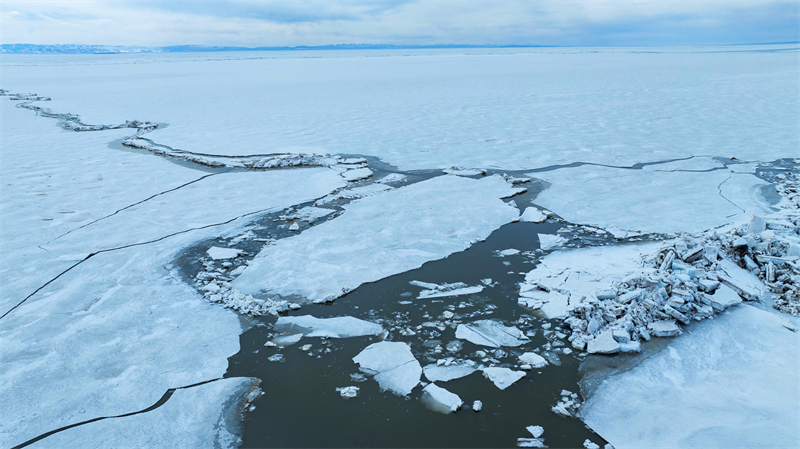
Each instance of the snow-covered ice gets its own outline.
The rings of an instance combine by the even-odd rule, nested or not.
[[[359,387],[355,386],[350,386],[346,387],[335,388],[340,394],[341,397],[348,399],[356,397],[360,389]]]
[[[361,370],[369,374],[374,374],[374,378],[379,384],[382,389],[388,390],[400,396],[408,395],[419,383],[422,372],[422,368],[412,353],[407,343],[385,341],[376,343],[370,345],[353,358],[354,362],[358,364]]]
[[[341,216],[309,229],[297,236],[280,240],[276,244],[265,247],[233,284],[240,292],[252,294],[260,291],[283,296],[297,295],[313,302],[330,301],[366,282],[371,282],[418,267],[430,260],[440,259],[452,253],[466,249],[476,240],[487,237],[492,231],[517,217],[518,210],[499,199],[513,191],[512,186],[500,177],[494,176],[478,180],[450,175],[435,178],[362,199],[344,206],[345,212]]]
[[[365,179],[370,177],[374,174],[369,168],[359,168],[357,169],[349,170],[345,172],[341,175],[346,181],[351,182]]]
[[[623,230],[662,233],[683,231],[688,232],[700,231],[730,223],[739,223],[750,219],[751,214],[760,214],[771,209],[761,195],[759,189],[768,183],[750,174],[738,174],[726,169],[707,172],[694,172],[682,171],[666,172],[591,166],[570,167],[530,175],[551,182],[552,186],[541,193],[536,199],[537,204],[555,211],[563,218],[573,223],[594,225],[603,228],[615,227]]]
[[[482,369],[483,375],[497,386],[500,390],[504,390],[519,380],[525,377],[526,373],[523,371],[516,371],[503,367],[489,367]]]
[[[309,315],[302,316],[280,316],[274,326],[275,330],[280,332],[293,333],[300,332],[302,336],[311,337],[344,338],[373,335],[380,335],[385,331],[381,325],[356,318],[348,316],[328,318],[319,318]]]
[[[258,380],[251,378],[226,378],[202,385],[175,391],[166,403],[150,412],[124,417],[106,419],[74,427],[54,434],[31,445],[30,448],[95,448],[126,447],[171,449],[181,447],[211,447],[223,449],[235,449],[241,446],[241,417],[243,406],[253,400],[260,392],[257,388]]]
[[[423,388],[421,400],[430,408],[435,411],[442,413],[449,413],[456,412],[463,404],[463,402],[459,396],[443,388],[439,387],[432,382]]]
[[[495,320],[480,320],[473,323],[467,324],[459,324],[456,329],[455,338],[466,340],[478,345],[498,348],[502,346],[515,347],[525,344],[528,340],[524,333],[515,327],[511,326],[505,326]]]
[[[219,260],[235,258],[239,256],[242,251],[232,248],[222,248],[213,246],[207,250],[207,254],[214,260]]]
[[[541,368],[547,365],[549,363],[543,357],[538,354],[531,352],[526,352],[518,357],[520,363],[526,365],[527,365],[533,369]]]
[[[581,411],[581,417],[591,428],[618,449],[648,447],[741,447],[795,447],[800,439],[800,407],[800,335],[783,328],[779,316],[743,304],[710,320],[695,324],[691,333],[677,337],[666,349],[644,360],[634,369],[606,378],[588,399]]]
[[[544,234],[538,234],[538,238],[540,243],[540,248],[545,251],[547,251],[562,245],[567,241],[564,237],[558,235]]]

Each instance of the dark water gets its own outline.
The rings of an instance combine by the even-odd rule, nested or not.
[[[349,375],[359,371],[352,358],[377,338],[330,339],[304,338],[300,343],[281,350],[262,346],[272,335],[271,326],[255,326],[241,335],[241,351],[231,358],[227,376],[251,376],[260,378],[265,395],[255,402],[256,409],[245,418],[244,447],[515,447],[517,437],[528,437],[525,426],[543,425],[545,442],[549,447],[581,447],[587,437],[602,445],[603,440],[584,426],[579,419],[558,417],[549,409],[559,401],[561,389],[578,392],[580,358],[559,354],[560,367],[553,364],[529,372],[527,377],[502,391],[478,372],[463,378],[437,384],[459,395],[468,405],[477,399],[483,402],[482,412],[463,409],[454,414],[444,415],[429,410],[419,400],[422,387],[418,387],[405,399],[380,390],[376,381],[354,382]],[[323,317],[348,315],[381,323],[387,328],[404,323],[414,326],[433,320],[451,308],[465,322],[488,318],[502,320],[523,330],[536,332],[529,343],[520,348],[503,348],[509,355],[498,359],[504,364],[514,365],[517,355],[548,343],[540,325],[549,321],[537,318],[516,303],[518,284],[534,266],[532,258],[524,255],[497,257],[493,251],[511,248],[527,251],[538,249],[538,233],[554,233],[563,226],[557,223],[534,224],[521,222],[509,224],[495,231],[487,240],[444,259],[427,263],[420,268],[362,286],[330,305],[308,305],[290,314]],[[478,294],[434,300],[414,300],[420,288],[409,285],[411,280],[439,283],[460,281],[474,286],[487,277],[498,283]],[[423,344],[429,340],[440,340],[442,346],[455,339],[453,327],[443,330],[424,328],[415,335],[406,337],[392,331],[390,339],[410,343],[414,354],[423,366],[446,354],[435,355]],[[361,389],[357,398],[346,400],[334,389],[356,384]],[[475,359],[475,351],[485,349],[465,341],[457,357]],[[271,362],[267,358],[278,352],[284,354],[285,362]],[[311,355],[301,350],[300,345],[312,344]],[[329,354],[316,352],[326,347],[333,349]],[[265,318],[258,320],[267,325],[275,319]],[[560,324],[552,320],[552,331]],[[524,325],[518,322],[521,317],[527,319]],[[413,301],[409,306],[398,301]]]

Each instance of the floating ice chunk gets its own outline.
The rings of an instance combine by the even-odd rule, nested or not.
[[[501,250],[496,252],[497,255],[501,257],[510,256],[516,255],[520,253],[520,251],[516,249],[511,248],[509,249]]]
[[[497,321],[493,320],[481,320],[470,324],[459,324],[455,334],[456,338],[467,340],[477,345],[499,348],[501,346],[517,347],[527,342],[527,338],[518,328],[504,326]]]
[[[268,359],[269,361],[274,362],[284,362],[285,360],[284,355],[280,353],[278,353],[268,357]]]
[[[346,398],[352,398],[356,397],[360,388],[356,386],[349,386],[347,387],[342,387],[336,388],[336,391],[340,392],[341,397]]]
[[[525,377],[526,373],[523,371],[515,371],[508,368],[498,367],[489,367],[482,370],[484,376],[495,384],[500,390],[504,390],[517,381]]]
[[[547,218],[549,214],[545,213],[534,207],[527,207],[523,213],[521,217],[522,221],[538,223],[544,222]]]
[[[475,400],[472,405],[472,407],[473,411],[477,412],[481,411],[483,403],[479,400]]]
[[[537,234],[539,239],[540,244],[540,248],[545,251],[552,249],[556,247],[560,246],[567,241],[564,237],[555,235],[547,234]]]
[[[407,176],[399,173],[392,173],[377,181],[378,183],[389,184],[404,182],[407,178]]]
[[[739,267],[734,263],[726,259],[719,263],[717,274],[720,280],[749,298],[758,298],[763,295],[764,285],[755,275]]]
[[[291,224],[288,229],[291,231],[299,231],[300,229],[299,223],[295,222]]]
[[[600,449],[600,446],[597,444],[588,439],[586,439],[583,443],[584,448],[587,449]]]
[[[430,383],[421,391],[423,391],[421,399],[425,405],[435,411],[445,414],[455,412],[463,405],[463,402],[459,396],[443,388],[439,387],[432,383]]]
[[[534,438],[538,438],[542,436],[544,431],[543,427],[539,426],[527,426],[526,428],[529,432]]]
[[[719,312],[731,306],[741,303],[741,298],[738,293],[728,286],[723,284],[716,290],[714,294],[710,296],[711,304],[716,311]]]
[[[408,283],[411,285],[417,286],[425,289],[429,289],[434,290],[439,288],[439,285],[434,283],[429,283],[421,281],[413,280]]]
[[[750,234],[760,234],[766,230],[766,221],[763,217],[759,216],[753,215],[748,225],[747,232]]]
[[[483,291],[484,287],[480,285],[476,286],[468,286],[462,283],[455,283],[453,284],[447,284],[435,285],[435,289],[423,290],[417,297],[417,299],[426,299],[444,297],[448,297],[479,293]]]
[[[296,334],[282,335],[273,338],[272,342],[279,347],[287,347],[292,345],[300,341],[304,334],[302,333],[294,333]]]
[[[616,353],[620,351],[620,344],[614,339],[611,331],[604,331],[588,342],[587,349],[589,353],[610,354]]]
[[[278,332],[298,332],[307,337],[316,337],[345,338],[372,335],[381,335],[384,331],[381,325],[373,323],[349,316],[329,318],[319,318],[309,315],[302,316],[283,316],[279,317],[274,327]]]
[[[375,379],[383,389],[388,390],[400,396],[404,396],[410,393],[419,382],[422,372],[422,368],[411,352],[409,345],[405,343],[384,341],[376,343],[370,345],[353,358],[354,362],[358,364],[363,371],[374,374]]]
[[[517,438],[517,447],[530,448],[542,448],[546,447],[543,441],[537,438]]]
[[[346,181],[351,182],[369,178],[374,174],[369,168],[358,168],[360,169],[349,170],[341,174],[341,175]]]
[[[468,176],[466,177],[472,176],[485,175],[487,170],[481,169],[475,169],[455,166],[444,170],[443,169],[443,173],[448,174],[462,176]]]
[[[535,353],[531,352],[527,352],[519,356],[520,363],[527,365],[532,369],[540,368],[545,366],[549,363],[543,357]]]
[[[308,206],[297,210],[297,211],[292,218],[307,222],[312,223],[318,219],[329,215],[337,211],[333,209],[329,209],[312,206]]]
[[[424,374],[427,379],[432,382],[441,381],[443,382],[464,377],[478,370],[475,362],[467,360],[463,362],[451,364],[447,366],[435,364],[426,365],[423,369]]]
[[[669,321],[657,321],[647,325],[649,331],[653,336],[660,337],[671,337],[679,335],[681,332],[680,328],[673,322]]]
[[[778,316],[743,304],[719,315],[713,320],[706,320],[693,324],[692,333],[677,337],[664,350],[645,359],[636,367],[604,379],[581,409],[581,417],[591,428],[617,448],[662,447],[727,448],[796,447],[800,437],[800,407],[800,335],[784,330]]]
[[[214,260],[218,260],[235,258],[239,256],[243,251],[233,248],[222,248],[213,246],[207,250],[207,254]]]
[[[514,189],[509,183],[497,176],[475,179],[452,176],[441,176],[363,199],[344,206],[345,212],[336,218],[310,228],[296,236],[279,240],[275,244],[266,246],[233,283],[245,295],[264,291],[282,296],[297,295],[315,302],[331,301],[366,282],[371,282],[416,268],[429,261],[439,259],[467,248],[477,239],[486,237],[495,229],[517,217],[518,210],[499,199]]]
[[[318,201],[318,204],[324,204],[335,200],[344,199],[358,199],[367,197],[393,190],[395,188],[382,184],[375,183],[367,185],[343,190],[329,195]]]

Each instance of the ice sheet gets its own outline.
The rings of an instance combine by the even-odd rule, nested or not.
[[[498,176],[478,180],[446,175],[363,199],[345,206],[345,212],[339,217],[307,230],[298,236],[284,239],[263,249],[247,268],[232,284],[244,293],[253,294],[259,291],[283,296],[296,295],[316,302],[332,300],[366,282],[374,281],[421,266],[425,262],[445,257],[450,254],[467,248],[478,239],[487,237],[493,230],[517,217],[518,210],[498,199],[511,192],[511,185]]]
[[[616,227],[623,230],[663,233],[683,231],[688,232],[700,231],[730,223],[746,222],[754,214],[762,214],[771,209],[758,193],[760,187],[768,183],[750,174],[735,174],[728,170],[717,170],[709,172],[665,171],[649,171],[593,166],[582,166],[530,174],[553,184],[536,198],[537,204],[552,210],[571,223],[588,224],[606,228]]]
[[[30,448],[99,448],[126,447],[171,449],[182,447],[199,447],[227,449],[238,448],[241,443],[241,406],[248,398],[248,394],[255,388],[256,378],[227,378],[199,386],[175,391],[165,404],[151,412],[125,417],[107,419],[72,428],[52,435],[33,444]]]
[[[374,155],[402,169],[428,169],[454,166],[526,169],[579,161],[623,165],[699,155],[733,157],[749,161],[796,157],[800,140],[797,73],[798,53],[794,51],[767,52],[751,47],[742,51],[645,53],[624,49],[594,49],[594,53],[564,54],[563,49],[461,50],[432,53],[426,50],[388,50],[383,58],[366,57],[368,52],[343,54],[335,52],[272,54],[267,59],[253,58],[251,54],[226,53],[227,62],[208,57],[165,59],[164,55],[96,55],[87,65],[85,55],[52,57],[43,64],[41,56],[5,56],[3,88],[23,92],[36,92],[53,97],[52,109],[81,114],[88,123],[120,123],[134,118],[171,125],[148,135],[158,142],[186,150],[211,153],[246,154],[286,152],[353,153]]]
[[[783,328],[779,317],[747,305],[740,305],[714,319],[694,324],[691,333],[677,337],[666,349],[646,359],[638,367],[605,379],[581,409],[582,418],[589,426],[618,449],[649,447],[723,448],[736,447],[765,447],[784,448],[795,447],[800,439],[800,407],[800,335]]]

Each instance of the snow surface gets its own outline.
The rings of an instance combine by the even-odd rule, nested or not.
[[[330,301],[366,282],[371,282],[421,266],[425,262],[438,259],[467,248],[478,239],[486,238],[493,230],[518,217],[518,210],[499,199],[512,191],[512,186],[500,177],[493,176],[478,180],[446,175],[365,198],[344,206],[345,211],[341,216],[309,229],[297,236],[281,240],[263,249],[233,284],[241,293],[252,294],[262,292],[284,296],[297,295],[313,302]]]
[[[123,447],[175,449],[183,447],[232,449],[241,446],[240,407],[254,387],[256,378],[227,378],[195,387],[175,391],[166,403],[153,411],[126,417],[107,419],[75,427],[52,435],[29,446],[33,448],[102,448]]]
[[[5,55],[3,88],[18,92],[35,92],[53,97],[52,110],[80,113],[89,124],[120,123],[133,118],[171,125],[147,135],[160,143],[190,151],[221,154],[259,154],[285,152],[370,154],[404,170],[457,166],[529,169],[578,161],[627,166],[638,163],[699,155],[733,157],[746,161],[796,157],[800,140],[796,51],[763,51],[762,45],[715,52],[676,49],[656,54],[628,48],[568,49],[472,49],[468,51],[388,50],[379,59],[366,52],[302,52],[274,53],[263,59],[248,53],[226,53],[224,62],[211,55],[96,55],[89,61],[85,55],[50,57]]]
[[[317,318],[310,315],[303,316],[280,316],[274,326],[274,329],[279,332],[289,332],[302,331],[303,336],[312,337],[345,338],[372,335],[381,335],[384,331],[381,325],[369,322],[349,316],[329,318]]]
[[[235,313],[208,302],[168,267],[183,249],[196,242],[244,227],[246,220],[236,218],[262,210],[278,209],[318,198],[345,183],[334,171],[322,168],[214,175],[168,162],[153,155],[110,149],[107,142],[125,135],[122,130],[86,133],[64,132],[52,120],[40,118],[0,97],[3,163],[0,172],[4,181],[1,210],[0,309],[5,313],[51,279],[94,252],[104,250],[59,277],[2,319],[0,331],[0,396],[0,440],[11,447],[53,429],[94,418],[133,412],[152,405],[169,389],[217,378],[226,373],[228,357],[238,352],[241,326]]]
[[[385,341],[376,343],[370,345],[353,358],[353,361],[359,365],[361,370],[371,374],[375,374],[374,378],[379,384],[382,389],[388,390],[399,396],[408,395],[419,382],[422,372],[422,368],[412,353],[407,343]]]
[[[800,437],[800,353],[800,335],[782,327],[780,317],[748,305],[740,305],[710,320],[694,324],[691,332],[678,337],[664,350],[646,359],[633,369],[605,379],[583,405],[580,415],[590,427],[618,449],[647,447],[722,448],[766,447],[777,448],[796,447]]]
[[[771,210],[761,195],[759,187],[769,184],[751,174],[736,174],[727,169],[703,172],[676,171],[672,172],[636,170],[594,166],[581,166],[528,174],[552,183],[551,187],[542,192],[536,199],[537,204],[556,212],[567,221],[578,224],[588,224],[606,228],[615,227],[624,230],[663,233],[683,231],[688,232],[700,231],[730,223],[739,223],[748,221],[752,214],[762,214]]]

